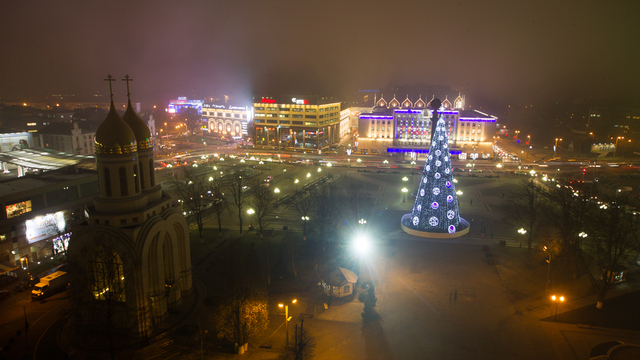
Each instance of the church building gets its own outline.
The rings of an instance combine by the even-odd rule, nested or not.
[[[86,208],[87,221],[73,229],[68,251],[70,270],[72,276],[71,295],[77,317],[76,323],[80,329],[95,329],[100,326],[115,326],[119,331],[143,338],[151,336],[155,327],[166,319],[169,309],[178,307],[183,297],[192,292],[192,272],[187,222],[170,196],[163,192],[160,185],[156,184],[154,174],[153,139],[147,125],[135,112],[129,99],[127,110],[122,117],[116,112],[111,92],[111,106],[108,114],[95,133],[95,150],[99,183],[99,193],[94,199],[93,205]],[[131,80],[128,76],[122,81],[127,81],[127,91]],[[110,89],[113,80],[109,75]]]

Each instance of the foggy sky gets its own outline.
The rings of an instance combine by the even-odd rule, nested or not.
[[[96,91],[109,92],[103,79],[110,73],[120,80],[126,73],[133,77],[132,90],[135,101],[154,101],[182,96],[199,97],[226,94],[248,97],[254,92],[343,94],[395,84],[436,84],[449,86],[466,94],[468,103],[477,106],[479,101],[493,103],[510,103],[589,98],[623,99],[637,103],[640,98],[640,6],[633,0],[601,1],[492,0],[478,1],[366,1],[333,0],[261,1],[256,0],[214,1],[2,1],[0,15],[1,58],[0,97],[64,93],[88,95]],[[124,99],[126,91],[122,81],[114,89],[116,99]]]

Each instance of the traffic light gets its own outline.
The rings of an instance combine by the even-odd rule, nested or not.
[[[588,169],[584,168],[582,170],[582,174],[585,175],[586,174],[586,170]]]
[[[529,142],[527,140],[526,145],[529,145]]]

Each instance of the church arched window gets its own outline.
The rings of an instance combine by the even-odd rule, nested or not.
[[[124,268],[120,257],[117,252],[103,248],[105,247],[98,245],[89,255],[89,265],[91,285],[91,292],[95,299],[100,300],[126,301],[125,290],[125,279]]]
[[[134,164],[134,177],[135,191],[137,193],[135,194],[140,193],[140,180],[138,177],[138,165],[136,164]]]
[[[121,167],[119,170],[119,176],[120,184],[121,196],[128,196],[128,188],[127,173],[125,168]]]
[[[142,162],[140,162],[140,182],[142,185],[143,190],[146,190],[145,185],[145,173],[144,168],[145,168]]]
[[[153,187],[155,183],[154,180],[154,165],[153,160],[149,160],[149,171],[150,183],[152,187]]]
[[[112,190],[111,183],[110,172],[109,168],[107,168],[105,167],[103,171],[104,178],[105,184],[105,192],[106,196],[111,197],[112,195]]]

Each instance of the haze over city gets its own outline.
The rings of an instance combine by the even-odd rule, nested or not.
[[[563,100],[592,99],[630,103],[638,100],[640,75],[637,65],[640,55],[640,26],[636,20],[639,4],[631,1],[596,2],[562,1],[433,1],[364,1],[324,1],[280,1],[260,2],[238,1],[133,1],[85,2],[13,1],[4,3],[0,21],[3,50],[0,94],[1,98],[40,97],[55,94],[73,94],[78,97],[107,92],[102,80],[107,73],[132,75],[135,80],[133,91],[138,101],[160,102],[180,95],[199,98],[216,94],[233,94],[239,99],[248,99],[256,92],[342,95],[362,89],[376,89],[392,84],[398,85],[419,83],[450,86],[454,91],[462,91],[474,106],[501,106],[506,104]],[[124,90],[118,89],[115,96],[124,97]]]

